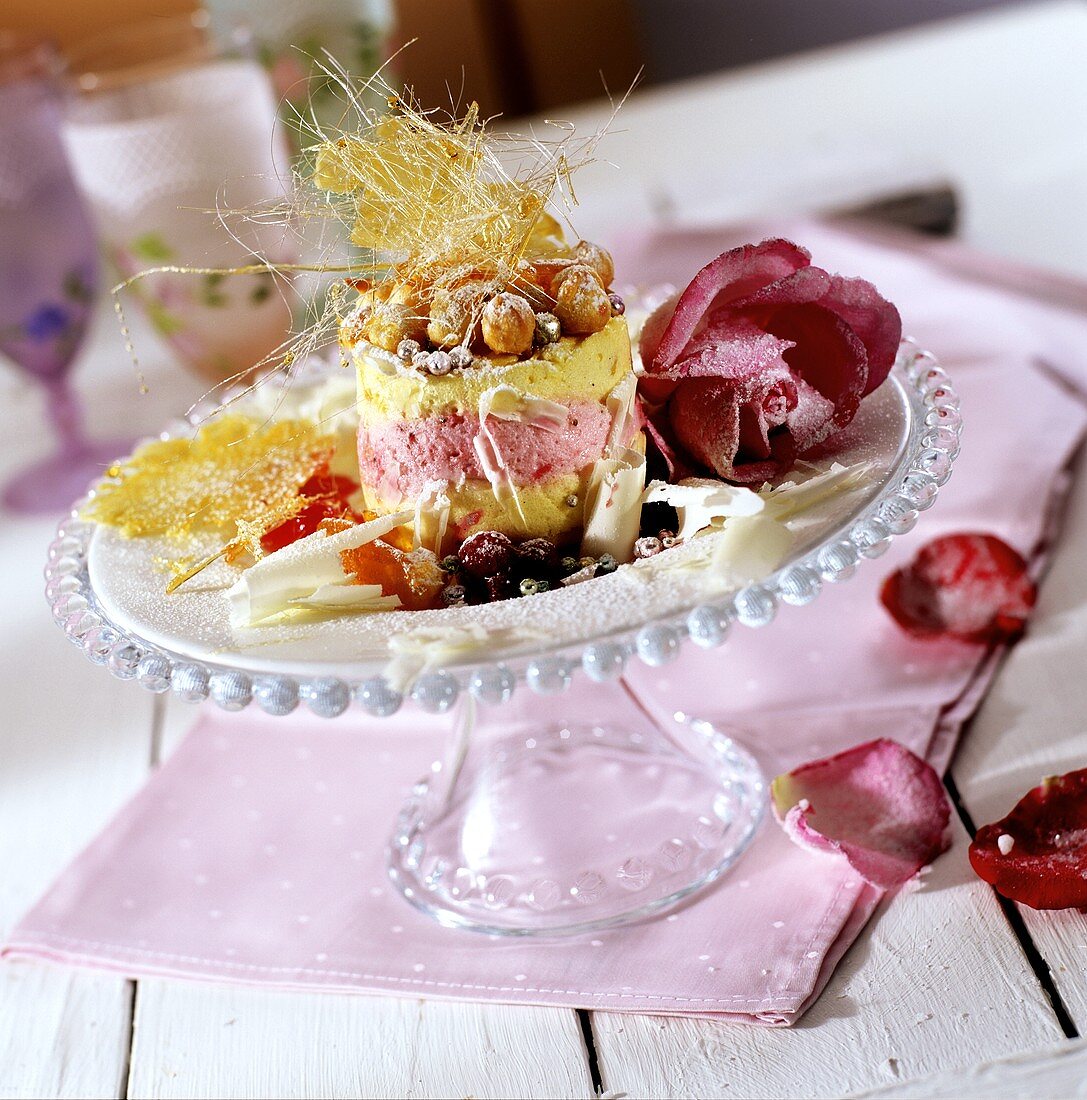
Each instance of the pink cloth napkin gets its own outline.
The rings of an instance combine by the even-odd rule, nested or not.
[[[815,998],[881,896],[836,859],[803,852],[768,822],[745,857],[716,888],[670,916],[596,936],[546,942],[513,941],[442,929],[395,897],[384,876],[382,848],[404,791],[440,752],[441,734],[427,717],[409,711],[383,722],[204,714],[178,751],[15,929],[4,952],[120,971],[250,983],[281,988],[323,988],[708,1016],[773,1024],[792,1023]],[[992,673],[996,658],[964,645],[912,643],[890,622],[875,599],[882,577],[928,539],[952,529],[993,531],[1041,563],[1069,457],[1085,429],[1084,406],[1038,363],[1087,378],[1087,318],[954,276],[932,261],[820,226],[795,231],[824,267],[867,274],[898,302],[912,332],[943,357],[962,395],[968,432],[956,475],[913,534],[806,609],[785,608],[774,626],[756,632],[739,629],[721,651],[687,651],[682,660],[660,671],[635,670],[628,681],[642,704],[659,715],[681,710],[712,718],[756,751],[768,775],[876,736],[892,736],[942,767]],[[704,231],[631,240],[628,250],[654,258],[641,269],[679,280],[731,242],[732,234]],[[582,681],[566,710],[594,711],[593,687]],[[521,694],[522,707],[542,702]]]

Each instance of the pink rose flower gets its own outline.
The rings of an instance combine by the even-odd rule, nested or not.
[[[807,251],[780,238],[727,251],[702,269],[682,293],[653,312],[642,331],[640,349],[645,371],[638,388],[649,419],[650,434],[674,472],[708,468],[721,478],[755,484],[784,472],[797,458],[832,437],[854,418],[862,398],[883,382],[893,364],[901,338],[901,322],[897,309],[864,280],[833,275],[811,264]]]

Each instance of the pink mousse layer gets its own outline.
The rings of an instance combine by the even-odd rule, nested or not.
[[[363,483],[379,491],[386,498],[415,496],[428,480],[459,482],[462,478],[483,480],[485,475],[472,442],[481,430],[478,417],[451,413],[432,417],[360,426],[358,441],[360,474]],[[488,418],[488,429],[515,484],[526,485],[577,472],[601,457],[611,420],[608,411],[596,402],[572,404],[566,424],[553,430],[520,422]]]

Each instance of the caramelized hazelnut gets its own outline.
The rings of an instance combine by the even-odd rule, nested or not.
[[[481,282],[472,282],[451,290],[443,288],[436,290],[431,301],[429,322],[426,327],[426,334],[434,345],[447,349],[466,342],[472,334],[472,330],[481,310],[484,286]]]
[[[610,253],[600,246],[588,241],[580,240],[575,247],[574,252],[577,263],[591,268],[596,272],[605,288],[611,285],[614,278],[614,264]]]
[[[608,322],[612,315],[611,305],[608,295],[594,270],[578,265],[567,270],[557,288],[554,312],[561,323],[564,332],[576,335],[585,335],[600,331]]]
[[[488,346],[498,353],[519,355],[531,348],[536,325],[534,310],[526,299],[516,294],[505,292],[497,295],[488,302],[483,312],[482,321],[483,336]]]
[[[407,305],[384,303],[373,311],[366,325],[366,338],[375,345],[391,352],[395,352],[403,340],[415,340],[421,343],[426,333],[426,319],[419,316],[417,312]]]
[[[549,295],[551,300],[564,273],[574,266],[575,261],[569,256],[556,256],[544,258],[533,259],[530,264],[534,281]]]

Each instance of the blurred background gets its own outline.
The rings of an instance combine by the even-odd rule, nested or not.
[[[577,231],[617,248],[638,232],[756,221],[766,228],[798,216],[862,218],[894,231],[946,238],[1005,260],[1009,283],[1043,279],[1045,271],[1087,276],[1087,0],[204,0],[85,0],[63,6],[4,0],[0,22],[0,398],[42,408],[18,419],[26,436],[11,453],[42,454],[41,418],[53,422],[55,452],[9,477],[2,501],[10,512],[56,509],[135,434],[181,411],[206,388],[274,356],[319,285],[268,273],[220,274],[266,258],[285,265],[335,253],[338,245],[314,229],[225,214],[289,203],[291,162],[306,142],[296,119],[303,110],[319,123],[338,120],[341,106],[316,73],[314,58],[326,58],[363,80],[391,57],[387,80],[412,87],[421,105],[458,109],[474,99],[503,128],[554,137],[557,125],[590,135],[607,123],[614,101],[634,88],[592,164],[577,175]],[[123,317],[115,317],[109,287],[151,269],[122,295]]]

